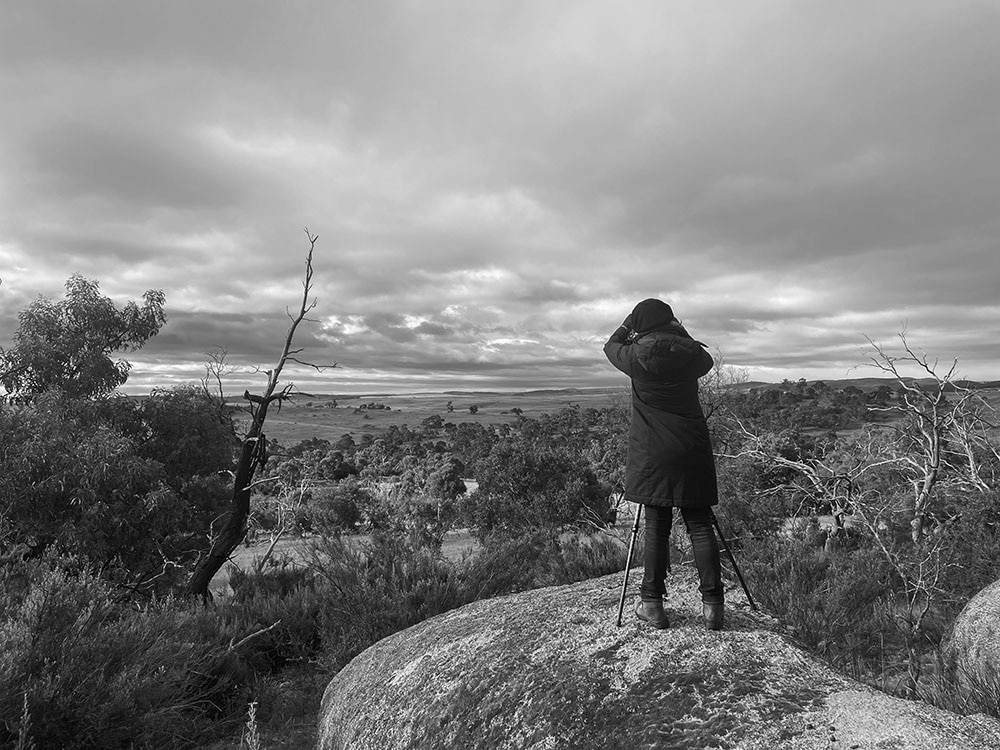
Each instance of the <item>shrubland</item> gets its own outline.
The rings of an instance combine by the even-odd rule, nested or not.
[[[748,396],[738,395],[733,406],[720,412],[716,429],[724,433],[726,449],[718,459],[724,499],[718,514],[734,536],[740,560],[759,600],[808,648],[859,679],[896,694],[924,698],[953,709],[1000,714],[1000,685],[986,686],[973,692],[958,686],[949,665],[942,661],[942,642],[953,620],[970,597],[1000,577],[1000,490],[998,483],[997,414],[984,392],[955,377],[957,362],[946,369],[909,345],[904,332],[894,350],[872,344],[871,362],[891,383],[862,397],[869,417],[847,430],[778,428],[756,414],[739,410]],[[802,392],[802,383],[790,387]]]
[[[73,277],[62,302],[40,300],[22,314],[22,326],[12,347],[0,350],[1,380],[9,393],[0,402],[0,694],[0,747],[127,748],[201,747],[239,732],[250,704],[260,725],[278,724],[314,710],[324,683],[356,653],[392,631],[479,598],[598,575],[622,567],[619,545],[591,531],[608,517],[608,491],[584,457],[589,420],[575,413],[540,430],[531,419],[503,429],[431,419],[412,429],[403,425],[378,438],[311,439],[289,447],[272,443],[259,451],[251,495],[250,531],[274,544],[283,537],[309,538],[305,563],[265,554],[250,569],[230,571],[227,594],[210,601],[190,594],[190,576],[211,549],[231,503],[241,445],[233,411],[207,382],[154,392],[139,400],[114,394],[130,367],[114,353],[136,349],[163,325],[162,294],[147,292],[145,307],[130,303],[123,311],[98,294],[96,283]],[[452,529],[474,524],[479,548],[457,558],[442,554],[442,537]],[[468,494],[465,479],[481,480],[482,488]],[[516,500],[521,491],[532,500],[522,512]],[[87,326],[114,329],[106,336],[92,335]],[[505,489],[504,475],[522,484]],[[534,450],[549,438],[543,457]]]
[[[89,284],[77,282],[67,291],[106,318],[137,326],[112,340],[92,340],[82,360],[69,345],[61,371],[44,363],[38,338],[22,337],[0,355],[11,397],[0,409],[0,747],[197,748],[240,733],[249,704],[261,726],[277,726],[313,712],[329,677],[368,645],[394,631],[477,599],[615,572],[625,564],[618,513],[628,424],[627,396],[604,408],[571,407],[495,425],[465,422],[452,410],[380,434],[266,444],[250,496],[249,533],[268,543],[254,566],[229,572],[227,593],[208,601],[191,595],[186,581],[211,547],[228,504],[240,446],[230,408],[202,382],[130,400],[113,394],[127,366],[105,367],[99,357],[140,345],[163,319],[157,294],[115,317]],[[804,647],[862,680],[899,694],[926,697],[954,709],[998,711],[997,694],[959,694],[939,661],[941,639],[967,599],[1000,575],[1000,494],[993,413],[981,394],[908,348],[899,356],[875,349],[887,385],[866,390],[800,382],[754,390],[718,380],[706,386],[723,499],[717,512],[755,596]],[[462,528],[476,541],[463,555],[444,554],[443,539]],[[51,323],[75,321],[66,306],[50,302],[33,311]],[[303,557],[296,562],[273,551],[284,538],[298,538]],[[901,377],[904,363],[924,369],[921,381]]]

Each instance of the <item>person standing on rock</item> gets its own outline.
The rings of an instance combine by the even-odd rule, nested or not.
[[[712,509],[718,502],[716,468],[707,424],[698,396],[698,379],[710,371],[715,363],[703,344],[693,339],[674,316],[671,306],[657,298],[641,301],[605,343],[604,352],[613,365],[632,379],[631,422],[626,463],[625,496],[628,501],[641,504],[645,517],[644,575],[635,609],[637,617],[659,629],[670,626],[663,605],[673,508],[679,507],[690,538],[699,575],[705,624],[715,631],[723,627],[724,601],[719,545],[714,531]]]

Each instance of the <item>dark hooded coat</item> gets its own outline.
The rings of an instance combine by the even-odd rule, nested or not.
[[[632,379],[632,410],[626,466],[625,496],[629,501],[667,507],[708,507],[718,503],[715,463],[706,420],[698,398],[698,378],[708,373],[714,364],[711,355],[674,319],[669,307],[656,299],[640,304],[605,344],[604,352],[612,364]],[[658,302],[667,312],[655,306],[650,317],[649,302]]]

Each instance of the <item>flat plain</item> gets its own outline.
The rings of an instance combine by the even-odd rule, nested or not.
[[[378,436],[393,426],[406,425],[415,430],[424,419],[437,415],[447,422],[467,422],[494,425],[514,422],[518,417],[517,408],[524,416],[537,417],[544,413],[553,413],[572,405],[595,408],[610,406],[617,399],[627,398],[629,388],[624,384],[618,388],[539,390],[516,392],[452,392],[372,395],[315,395],[299,394],[282,404],[280,409],[273,407],[268,412],[265,435],[289,447],[305,439],[318,438],[334,442],[348,433],[357,441],[364,434]]]
[[[495,425],[514,422],[518,416],[517,408],[527,418],[557,412],[569,406],[600,408],[628,401],[630,388],[624,382],[620,387],[577,389],[542,389],[514,392],[480,391],[366,395],[350,395],[298,394],[277,408],[272,407],[268,415],[265,433],[268,438],[289,447],[305,439],[318,438],[334,442],[347,433],[357,441],[366,433],[376,438],[393,426],[407,426],[415,430],[424,419],[437,415],[447,422],[467,422]],[[825,382],[836,389],[852,385],[868,390],[884,384],[893,385],[891,380],[870,378]],[[1000,411],[1000,389],[992,384],[976,391],[992,408]],[[742,387],[782,388],[777,384],[753,383]],[[234,406],[242,402],[234,397],[230,402]]]

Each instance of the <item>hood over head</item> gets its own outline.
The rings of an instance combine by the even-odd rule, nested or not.
[[[631,314],[633,330],[640,334],[668,328],[674,320],[674,315],[671,306],[659,299],[649,298],[637,304]]]

